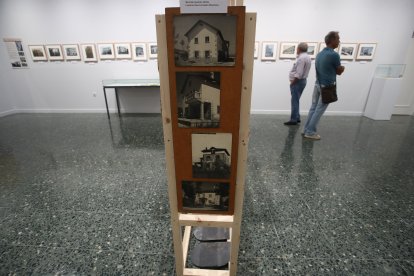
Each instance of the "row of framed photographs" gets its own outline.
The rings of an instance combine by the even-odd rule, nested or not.
[[[278,53],[279,59],[296,59],[297,55],[296,53],[299,42],[280,42],[279,52],[278,49],[278,42],[271,41],[269,42],[262,42],[261,53],[261,61],[275,61]],[[376,48],[377,43],[341,43],[338,48],[334,50],[339,53],[341,60],[373,60]],[[308,46],[308,54],[312,59],[316,58],[316,55],[323,50],[326,46],[325,42],[307,42]],[[254,57],[258,59],[259,53],[259,42],[255,42],[255,48]]]
[[[28,45],[33,61],[78,61],[82,60],[85,62],[97,62],[98,60],[110,60],[121,59],[126,60],[131,59],[135,61],[146,61],[148,58],[153,59],[157,58],[157,44],[154,42],[147,43],[143,42],[137,42],[133,43],[101,43],[93,44],[95,43],[80,44],[80,48],[78,44],[64,44]]]

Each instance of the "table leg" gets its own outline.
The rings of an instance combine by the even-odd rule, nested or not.
[[[115,88],[116,99],[117,103],[118,112],[119,118],[121,116],[120,109],[119,98],[117,88]]]
[[[106,89],[104,86],[103,89],[105,100],[106,108],[108,119],[110,119],[109,110],[107,100]]]

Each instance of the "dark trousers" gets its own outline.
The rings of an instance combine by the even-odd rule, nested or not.
[[[300,79],[294,84],[290,86],[291,94],[291,116],[290,121],[293,122],[297,122],[300,120],[300,116],[299,111],[300,111],[299,106],[300,99],[305,87],[306,87],[307,81],[306,79]]]

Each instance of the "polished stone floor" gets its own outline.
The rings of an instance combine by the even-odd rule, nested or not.
[[[174,263],[166,180],[161,118],[157,115],[113,117],[110,125],[105,114],[18,114],[0,118],[0,275],[174,275]],[[323,117],[319,127],[322,141],[303,140],[300,127],[284,127],[287,116],[265,115],[252,115],[251,120],[251,133],[238,271],[239,275],[414,275],[414,117],[394,116],[391,121],[375,121],[359,117]]]

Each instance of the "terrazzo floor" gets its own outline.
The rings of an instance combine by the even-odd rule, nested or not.
[[[0,275],[174,275],[174,260],[167,191],[161,117],[157,115],[126,115],[118,119],[114,114],[110,123],[104,114],[18,114],[0,118]],[[319,127],[322,141],[311,141],[301,138],[301,127],[285,127],[286,116],[266,115],[252,115],[251,120],[251,133],[238,269],[238,275],[414,275],[414,117],[394,116],[391,121],[374,121],[361,117],[323,117]]]

